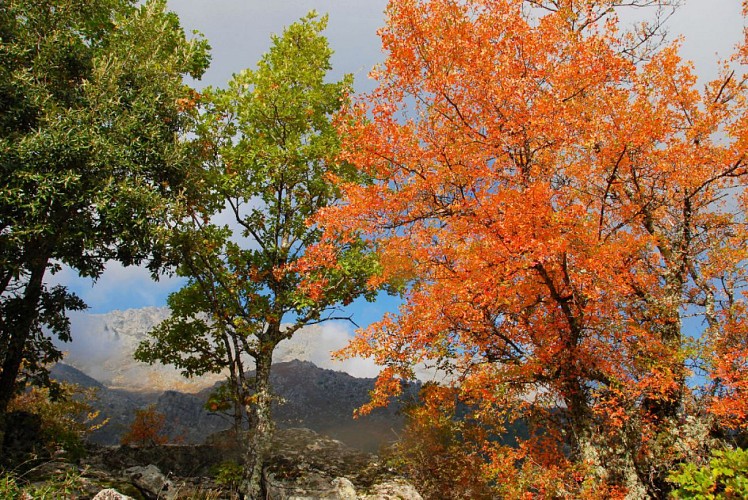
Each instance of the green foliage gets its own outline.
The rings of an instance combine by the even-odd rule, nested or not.
[[[348,243],[336,269],[313,277],[298,265],[306,250],[321,239],[321,230],[307,221],[321,209],[336,202],[339,194],[329,181],[331,175],[349,178],[355,174],[351,165],[334,161],[341,142],[330,120],[351,92],[351,76],[330,84],[325,80],[332,52],[321,33],[327,21],[311,13],[272,40],[272,47],[253,70],[247,69],[234,76],[226,89],[207,88],[200,100],[201,110],[196,143],[203,145],[199,155],[204,161],[201,180],[211,194],[200,206],[185,207],[184,217],[173,229],[169,249],[174,260],[181,263],[176,272],[188,279],[187,285],[167,299],[173,316],[154,329],[136,352],[136,358],[148,362],[158,361],[180,367],[186,377],[231,368],[233,383],[237,391],[244,391],[241,352],[256,359],[268,356],[278,343],[306,325],[334,318],[338,306],[362,295],[374,298],[365,281],[378,267],[375,259],[361,242]],[[208,222],[223,209],[238,230]],[[248,391],[229,398],[234,401],[247,401]],[[312,281],[322,284],[312,292],[307,284]],[[291,323],[281,329],[282,321]]]
[[[65,469],[60,471],[54,476],[41,482],[28,483],[11,472],[6,472],[0,475],[0,498],[9,500],[22,499],[34,499],[47,500],[79,498],[85,494],[84,484],[79,472],[73,469]]]
[[[234,392],[230,385],[231,384],[219,384],[215,390],[211,392],[205,405],[206,409],[212,412],[224,412],[230,409],[235,401],[233,400],[234,396]]]
[[[41,429],[50,454],[62,450],[73,458],[81,456],[84,452],[84,441],[85,437],[105,424],[106,420],[99,417],[99,412],[95,410],[92,405],[96,398],[96,389],[84,389],[76,385],[62,383],[57,387],[57,391],[53,394],[49,388],[33,388],[28,391],[18,395],[12,400],[9,406],[9,411],[22,411],[38,415],[41,419]]]
[[[8,499],[12,500],[17,498],[20,496],[21,490],[17,483],[15,476],[11,473],[3,473],[0,477],[0,498]]]
[[[672,493],[673,498],[704,499],[739,499],[748,498],[748,450],[739,449],[713,450],[711,459],[707,465],[699,466],[692,463],[683,464],[679,471],[672,471],[669,476],[669,481],[678,486]]]
[[[46,287],[44,274],[57,271],[63,263],[83,276],[98,277],[110,258],[129,266],[151,258],[152,269],[158,268],[163,253],[153,249],[176,198],[194,197],[198,190],[190,184],[191,151],[184,139],[194,120],[184,105],[195,93],[182,83],[183,76],[199,77],[208,64],[208,45],[200,36],[188,41],[175,14],[166,11],[166,0],[86,0],[82,1],[8,0],[0,11],[0,161],[0,415],[13,394],[19,374],[30,382],[48,382],[45,365],[62,357],[49,338],[47,331],[64,341],[70,340],[70,327],[65,311],[85,308],[82,301],[61,287]]]
[[[237,489],[242,478],[243,469],[241,465],[232,460],[228,460],[223,462],[215,467],[215,471],[214,471],[216,483],[231,489],[233,491]]]

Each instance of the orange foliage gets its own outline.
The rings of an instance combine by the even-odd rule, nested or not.
[[[677,45],[635,46],[635,37],[619,29],[612,1],[391,0],[381,37],[388,59],[373,74],[380,85],[337,119],[344,139],[343,159],[362,168],[374,181],[368,185],[340,183],[346,203],[326,209],[318,221],[333,239],[362,233],[378,251],[382,265],[381,280],[408,278],[407,301],[399,312],[362,331],[345,353],[368,356],[387,367],[372,400],[377,405],[400,386],[393,380],[411,377],[416,363],[436,362],[450,377],[462,400],[474,403],[476,415],[489,421],[498,408],[508,420],[542,418],[542,441],[531,440],[509,453],[517,460],[563,482],[575,474],[624,490],[632,484],[605,463],[618,456],[622,467],[650,475],[640,486],[654,496],[663,495],[665,467],[687,455],[687,449],[660,456],[661,437],[677,426],[690,395],[685,312],[703,319],[703,344],[718,353],[714,383],[723,388],[711,405],[714,412],[745,422],[745,330],[725,312],[742,308],[745,300],[734,292],[744,286],[748,234],[745,229],[748,133],[745,84],[726,63],[717,78],[698,91],[692,66],[679,58]],[[501,474],[507,449],[487,460],[488,474]]]
[[[433,385],[426,385],[421,393],[425,403],[421,406],[415,406],[404,410],[409,422],[401,439],[393,448],[392,454],[398,468],[403,471],[418,485],[419,491],[425,498],[436,498],[445,500],[462,498],[483,499],[496,498],[499,492],[482,473],[483,461],[481,457],[481,427],[455,418],[455,392]]]
[[[169,441],[168,437],[165,433],[165,415],[157,411],[153,404],[145,408],[136,410],[134,419],[128,430],[121,438],[121,444],[125,445],[146,446],[153,446],[165,444]]]
[[[736,429],[748,429],[748,325],[746,315],[747,311],[745,303],[735,304],[729,312],[728,317],[720,334],[716,341],[716,347],[713,361],[714,369],[711,375],[716,382],[716,388],[719,394],[711,403],[710,409],[722,422],[726,427]]]

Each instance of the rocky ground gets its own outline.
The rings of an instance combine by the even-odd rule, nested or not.
[[[44,482],[56,477],[58,488],[49,498],[142,499],[237,499],[233,481],[238,478],[236,464],[241,460],[237,440],[226,434],[216,435],[205,445],[171,445],[140,448],[123,446],[119,447],[90,446],[86,457],[74,463],[50,459],[23,473],[23,480],[43,491]],[[281,430],[276,433],[272,453],[265,469],[266,498],[282,500],[323,499],[394,499],[413,500],[421,498],[415,488],[376,456],[353,449],[340,442],[303,428]]]

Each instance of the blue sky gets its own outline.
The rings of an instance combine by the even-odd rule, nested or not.
[[[345,73],[354,74],[356,91],[363,92],[373,89],[373,82],[367,78],[370,69],[383,59],[376,31],[383,23],[385,0],[169,0],[169,7],[180,15],[183,25],[188,31],[198,30],[205,34],[212,46],[213,62],[205,77],[196,86],[212,85],[222,86],[238,71],[253,66],[269,46],[271,33],[280,34],[284,26],[293,22],[313,9],[330,15],[326,34],[334,51],[332,77],[336,78]],[[684,35],[683,56],[693,61],[703,82],[716,72],[716,54],[726,57],[742,35],[743,21],[738,0],[688,0],[669,22],[671,35]],[[91,313],[103,313],[113,310],[165,305],[167,294],[179,288],[180,281],[164,277],[158,282],[152,281],[148,272],[140,268],[124,268],[117,264],[111,264],[95,285],[91,280],[78,278],[68,270],[61,271],[50,281],[66,284],[89,304]],[[359,301],[351,308],[356,322],[363,327],[378,319],[386,311],[396,308],[397,300],[386,297],[374,305]]]

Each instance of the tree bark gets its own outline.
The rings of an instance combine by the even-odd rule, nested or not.
[[[24,357],[25,348],[39,314],[39,302],[42,292],[42,286],[47,264],[47,258],[34,259],[31,266],[31,272],[18,308],[12,318],[5,318],[4,325],[9,331],[5,332],[9,337],[8,347],[2,360],[2,371],[0,375],[0,450],[4,442],[6,415],[8,406],[16,391],[16,382]]]
[[[247,436],[244,475],[240,489],[241,494],[247,499],[257,500],[263,498],[263,467],[269,451],[274,429],[274,425],[271,415],[271,406],[272,398],[269,381],[272,358],[273,346],[264,346],[259,351],[256,358],[255,392],[250,403],[246,405],[250,426]]]

